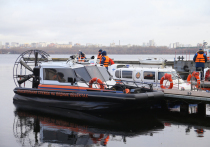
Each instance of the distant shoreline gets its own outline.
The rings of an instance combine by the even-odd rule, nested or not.
[[[125,55],[130,54],[128,55],[145,54],[155,54],[159,55],[164,54],[187,54],[194,54],[198,51],[199,47],[180,48],[176,49],[170,49],[166,47],[131,47],[127,48],[123,47],[105,47],[101,49],[104,50],[109,54],[118,55],[118,54]],[[77,47],[69,48],[50,48],[47,47],[43,48],[18,48],[4,49],[0,49],[0,54],[20,54],[28,50],[32,50],[36,49],[37,50],[41,50],[46,52],[49,54],[77,54],[79,51],[80,50],[86,54],[98,54],[98,50],[101,48],[81,48]]]

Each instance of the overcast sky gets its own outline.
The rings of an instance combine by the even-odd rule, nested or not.
[[[153,39],[157,45],[169,45],[170,43],[179,42],[183,44],[189,44],[196,45],[199,41],[201,44],[204,40],[210,43],[210,0],[0,0],[0,40],[2,43],[9,42],[29,43],[36,42],[53,42],[66,44],[69,42],[85,44],[88,43],[108,45],[114,41],[117,44],[121,43],[121,45],[131,44],[140,45]]]

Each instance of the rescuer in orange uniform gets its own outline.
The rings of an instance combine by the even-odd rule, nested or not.
[[[204,53],[203,49],[199,49],[199,50],[194,56],[193,61],[197,64],[195,65],[196,67],[196,71],[201,71],[201,80],[203,80],[203,75],[205,64],[206,61],[207,63],[207,58],[205,53]]]
[[[101,49],[97,52],[99,52],[97,58],[97,59],[101,60],[98,62],[101,64],[102,55],[101,52],[102,54],[102,49]]]
[[[104,65],[108,71],[109,60],[109,56],[108,58],[106,51],[102,51],[101,55],[102,53],[101,65]]]
[[[78,59],[79,61],[83,61],[84,63],[84,61],[86,58],[86,57],[85,53],[80,50],[79,51],[79,55]]]

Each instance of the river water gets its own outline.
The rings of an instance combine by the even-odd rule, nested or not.
[[[0,88],[1,99],[0,108],[0,121],[1,119],[0,128],[0,147],[37,146],[49,147],[66,146],[105,146],[114,147],[119,146],[146,147],[178,147],[182,146],[187,147],[193,147],[200,146],[205,147],[209,146],[210,130],[210,121],[209,117],[199,117],[194,114],[197,106],[191,105],[190,110],[193,113],[189,115],[183,115],[176,112],[165,113],[158,110],[149,112],[143,111],[130,114],[106,115],[93,115],[69,111],[62,111],[54,109],[49,111],[49,113],[38,112],[21,110],[17,110],[13,104],[13,100],[14,94],[13,90],[15,86],[13,79],[13,66],[16,59],[19,55],[9,55],[0,55],[0,79],[1,83]],[[174,60],[175,55],[110,55],[110,58],[128,60],[137,60],[138,58],[153,57],[162,57],[168,60]],[[179,106],[174,106],[170,109],[174,111],[179,111]],[[52,55],[52,57],[70,57],[67,55]],[[209,107],[207,107],[207,112],[209,112]]]

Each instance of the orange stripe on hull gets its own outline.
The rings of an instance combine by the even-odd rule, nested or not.
[[[38,89],[42,89],[53,90],[51,89],[56,90],[68,91],[81,90],[99,90],[102,91],[100,90],[107,91],[114,91],[112,90],[108,90],[93,88],[85,87],[73,86],[69,86],[55,85],[49,85],[39,84]]]

